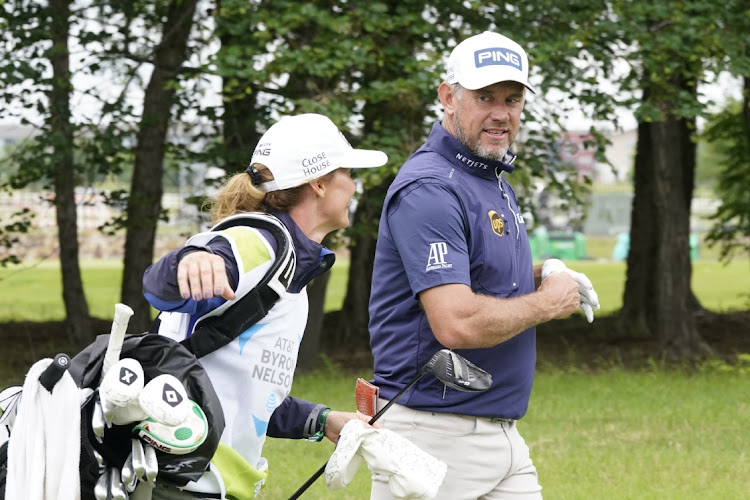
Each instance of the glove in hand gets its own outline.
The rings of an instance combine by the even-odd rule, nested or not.
[[[565,272],[571,276],[579,285],[579,293],[581,300],[580,306],[584,313],[589,323],[592,323],[594,319],[594,310],[600,310],[600,305],[598,300],[598,296],[590,280],[585,274],[574,271],[568,268],[563,262],[558,259],[549,259],[544,262],[542,269],[542,281],[552,274],[561,272]]]

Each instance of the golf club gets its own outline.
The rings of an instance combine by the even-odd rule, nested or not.
[[[426,373],[430,372],[441,382],[448,387],[467,392],[484,392],[491,386],[492,378],[490,374],[459,355],[447,349],[443,349],[435,353],[419,373],[380,410],[367,422],[371,425],[375,422],[409,389],[419,381]],[[324,472],[328,462],[322,465],[288,500],[294,500],[300,497]]]
[[[121,478],[126,490],[130,493],[134,491],[137,485],[138,479],[135,473],[133,465],[133,458],[131,453],[126,460],[123,466],[121,473]]]
[[[152,447],[147,444],[144,448],[144,454],[145,472],[146,480],[152,484],[155,484],[158,473],[158,461],[156,455],[156,450]]]
[[[115,365],[119,360],[129,320],[134,312],[130,307],[121,303],[115,304],[115,311],[109,339],[103,362],[100,384],[113,365]],[[101,444],[104,430],[102,422],[107,426],[111,425],[114,409],[114,405],[106,399],[105,395],[100,391],[96,391],[99,398],[95,403],[92,419],[92,427],[98,442]]]
[[[130,307],[121,303],[115,304],[115,311],[109,339],[103,362],[102,379],[113,365],[118,362],[122,348],[125,335],[130,318],[134,313]]]
[[[136,477],[146,482],[146,464],[145,453],[143,447],[143,445],[139,439],[131,439],[131,448],[132,464]]]

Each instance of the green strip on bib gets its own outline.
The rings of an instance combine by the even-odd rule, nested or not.
[[[252,467],[239,453],[224,443],[220,443],[216,452],[211,460],[212,465],[216,467],[220,473],[225,486],[227,500],[252,500],[262,487],[268,475],[267,471],[261,472]]]
[[[261,239],[263,237],[256,232],[248,228],[238,227],[233,227],[220,232],[234,240],[238,252],[243,265],[244,272],[246,273],[271,259],[270,253]]]

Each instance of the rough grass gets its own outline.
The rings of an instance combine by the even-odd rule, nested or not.
[[[614,499],[632,500],[701,498],[721,500],[746,498],[749,490],[750,437],[745,425],[750,419],[750,403],[746,389],[750,376],[750,364],[732,368],[722,365],[693,372],[656,368],[652,371],[632,372],[621,367],[595,373],[586,373],[574,367],[541,370],[535,383],[528,414],[519,424],[538,469],[545,500]],[[270,439],[263,450],[271,465],[270,480],[261,498],[276,499],[287,498],[326,461],[333,448],[332,444]],[[293,394],[344,409],[353,408],[353,387],[356,376],[371,376],[366,372],[346,376],[331,371],[296,377]],[[369,498],[369,471],[362,465],[351,485],[338,492],[327,491],[322,476],[306,494],[308,498],[357,499]]]
[[[50,261],[39,265],[29,265],[18,267],[0,268],[0,322],[17,321],[49,321],[64,319],[60,270],[57,262]],[[728,266],[713,260],[703,260],[693,263],[692,289],[704,307],[716,312],[750,309],[750,260],[734,260]],[[86,261],[81,264],[83,281],[91,316],[110,319],[115,303],[119,302],[122,263],[111,261]],[[589,276],[599,296],[603,314],[614,312],[621,307],[625,280],[626,267],[624,262],[597,261],[585,260],[568,262],[568,266]],[[345,295],[349,262],[344,259],[338,259],[329,282],[325,305],[326,313],[341,309]]]

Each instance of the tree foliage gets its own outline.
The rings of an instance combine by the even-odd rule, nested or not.
[[[710,243],[720,246],[722,259],[727,261],[736,253],[750,254],[750,119],[750,98],[745,98],[743,102],[734,102],[710,119],[704,137],[711,145],[715,156],[712,160],[722,165],[715,188],[722,204],[712,218],[714,223],[706,238]]]
[[[701,89],[721,70],[746,77],[750,72],[746,35],[750,22],[743,1],[728,0],[719,6],[708,0],[652,2],[643,0],[501,2],[429,0],[324,0],[306,3],[289,0],[161,0],[117,3],[89,0],[72,3],[66,16],[59,13],[66,4],[6,0],[0,4],[0,117],[23,116],[40,130],[39,138],[13,150],[19,168],[8,183],[14,190],[40,181],[51,187],[62,182],[59,172],[66,171],[65,189],[110,173],[129,177],[131,187],[110,193],[111,200],[128,208],[107,230],[128,230],[122,297],[138,305],[141,329],[147,309],[140,296],[140,276],[153,256],[154,229],[163,212],[160,202],[166,161],[219,167],[230,173],[243,170],[260,135],[281,115],[316,111],[332,118],[354,146],[384,150],[391,158],[387,167],[357,173],[361,189],[354,224],[340,240],[350,245],[351,265],[345,309],[349,316],[337,324],[330,338],[352,345],[366,344],[367,310],[375,233],[385,190],[404,160],[420,146],[440,112],[436,105],[436,89],[442,78],[444,60],[458,41],[487,29],[499,31],[519,41],[529,53],[533,81],[541,94],[529,97],[523,123],[525,131],[513,180],[523,204],[531,204],[530,194],[538,182],[572,204],[583,202],[586,191],[557,159],[557,139],[577,107],[597,123],[617,124],[618,108],[631,109],[639,120],[641,163],[636,174],[636,202],[626,305],[652,332],[671,322],[661,311],[677,310],[677,317],[689,315],[689,247],[687,239],[695,160],[695,121],[711,105]],[[52,59],[61,57],[48,28],[56,16],[68,22],[70,69],[55,76]],[[737,216],[744,198],[728,188],[726,208]],[[589,131],[601,158],[606,139],[594,125]],[[748,177],[737,167],[724,184],[732,189]],[[64,102],[67,94],[75,112],[69,113],[52,102]],[[666,302],[670,294],[680,298],[678,304]],[[220,99],[211,98],[218,88]]]

